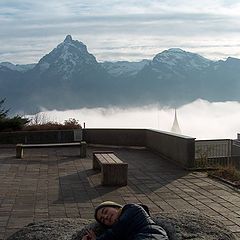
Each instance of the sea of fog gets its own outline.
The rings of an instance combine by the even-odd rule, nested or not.
[[[41,122],[53,121],[61,123],[70,118],[75,118],[83,126],[85,122],[85,128],[145,128],[166,131],[170,131],[173,124],[175,109],[158,105],[151,105],[133,108],[120,108],[116,107],[106,108],[84,108],[72,110],[60,111],[54,110],[50,111],[44,110],[36,115],[26,116]],[[235,102],[231,101],[227,102],[211,102],[199,99],[191,103],[182,106],[176,109],[178,121],[182,134],[200,139],[213,139],[226,138],[237,139],[237,133],[240,132],[240,102]]]

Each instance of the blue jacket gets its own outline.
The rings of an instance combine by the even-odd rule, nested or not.
[[[98,240],[168,240],[167,234],[163,228],[157,225],[142,207],[136,204],[128,204],[123,207],[120,217],[118,221],[112,225],[110,229],[109,229],[103,234],[96,239]]]

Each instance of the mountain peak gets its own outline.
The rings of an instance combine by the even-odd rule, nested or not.
[[[185,51],[180,48],[171,48],[165,51],[171,52],[178,53],[184,53]]]
[[[59,48],[64,48],[65,50],[69,48],[69,47],[72,48],[77,48],[77,49],[82,51],[83,52],[87,52],[87,48],[86,45],[81,42],[77,40],[73,40],[71,35],[67,35],[62,43],[61,43],[56,47]]]
[[[67,35],[64,41],[65,42],[72,42],[72,36],[71,35]]]
[[[198,54],[190,52],[188,52],[179,48],[171,48],[169,49],[164,51],[156,55],[153,59],[153,65],[164,65],[170,67],[170,68],[178,66],[179,67],[181,66],[182,69],[189,69],[194,68],[199,70],[206,67],[210,64],[211,61],[205,58]]]
[[[71,35],[67,35],[64,41],[61,43],[48,54],[43,57],[39,62],[38,66],[40,69],[41,73],[48,71],[49,69],[56,74],[60,74],[63,79],[70,79],[72,74],[80,71],[79,70],[85,67],[84,65],[93,65],[97,64],[95,57],[87,51],[87,46],[77,40],[73,40]]]

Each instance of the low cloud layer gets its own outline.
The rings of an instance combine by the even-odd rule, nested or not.
[[[147,128],[165,131],[170,131],[174,120],[174,109],[157,105],[153,105],[151,106],[145,106],[141,108],[130,108],[126,109],[114,108],[102,108],[84,109],[61,111],[44,111],[38,114],[38,119],[44,122],[49,121],[53,121],[62,122],[68,118],[76,118],[82,126],[85,122],[87,128]],[[177,109],[178,122],[182,132],[182,134],[200,139],[213,139],[226,138],[235,139],[240,131],[240,102],[216,102],[212,103],[200,99],[183,106]],[[29,116],[35,118],[35,116]]]

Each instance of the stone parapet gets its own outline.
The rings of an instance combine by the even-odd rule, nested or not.
[[[75,131],[79,131],[79,129],[73,130],[75,129],[70,129],[72,130],[56,130],[36,131],[26,131],[6,132],[0,132],[0,144],[16,144],[20,143],[25,144],[32,144],[51,143],[61,143],[74,142],[76,137],[76,135]]]

